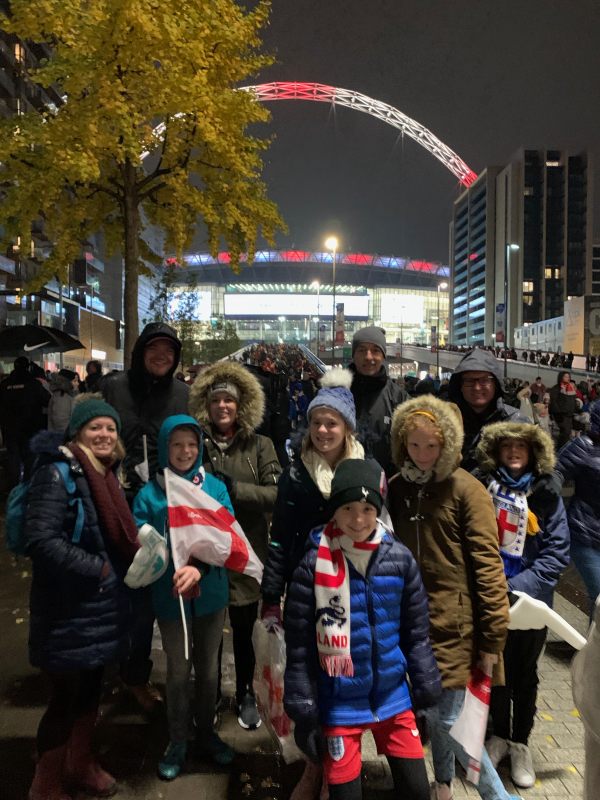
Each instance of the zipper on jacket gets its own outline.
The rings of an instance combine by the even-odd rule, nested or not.
[[[420,487],[417,493],[417,506],[416,513],[410,517],[410,521],[416,522],[417,548],[417,555],[416,559],[419,566],[421,565],[420,532],[419,522],[424,520],[424,515],[420,514],[421,505],[421,501],[424,496],[424,487]]]
[[[255,470],[249,457],[247,457],[247,461],[254,477],[255,483],[259,483],[257,475]]]
[[[372,689],[369,696],[369,702],[374,722],[379,722],[380,720],[376,711],[376,705],[375,700],[377,693],[377,676],[378,676],[376,651],[378,642],[375,627],[375,623],[372,592],[369,574],[374,563],[379,555],[375,555],[370,562],[365,575],[365,583],[367,594],[367,602],[369,625],[371,632],[372,649],[371,654],[371,661],[373,680]]]

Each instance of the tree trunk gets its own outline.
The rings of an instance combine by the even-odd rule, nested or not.
[[[123,301],[125,330],[124,345],[124,365],[126,369],[130,366],[132,350],[139,335],[138,304],[139,248],[140,221],[139,204],[137,194],[136,169],[128,159],[123,167],[124,205],[124,295]]]

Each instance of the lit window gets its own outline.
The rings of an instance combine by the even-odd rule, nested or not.
[[[552,268],[546,267],[544,273],[546,279],[552,279],[553,277],[553,272]]]
[[[523,300],[524,304],[528,306],[532,306],[533,304],[533,296],[531,295],[524,295]]]
[[[546,163],[546,167],[557,167],[561,166],[560,161],[552,160],[547,160]]]
[[[533,286],[533,281],[523,281],[522,288],[523,293],[533,292],[534,287]]]
[[[19,63],[23,63],[25,59],[25,51],[23,45],[17,41],[14,46],[14,50],[15,60]]]

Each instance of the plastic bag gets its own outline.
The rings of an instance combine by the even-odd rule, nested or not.
[[[283,701],[286,658],[285,643],[283,629],[272,619],[258,619],[254,625],[252,640],[256,662],[253,684],[258,707],[262,717],[271,734],[277,742],[284,761],[288,764],[303,759],[303,755],[295,743],[293,732],[293,723],[284,711]]]
[[[135,589],[147,586],[159,579],[166,571],[169,561],[169,554],[165,539],[148,523],[142,525],[138,531],[138,540],[141,546],[136,553],[124,579],[125,584],[129,587]]]

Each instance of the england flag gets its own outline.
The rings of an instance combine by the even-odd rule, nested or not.
[[[176,570],[189,563],[190,556],[210,565],[225,567],[233,571],[249,575],[260,583],[262,579],[263,565],[253,550],[241,527],[232,514],[216,500],[203,491],[201,487],[178,476],[169,469],[164,470],[168,509],[169,529],[171,550],[174,564]]]

